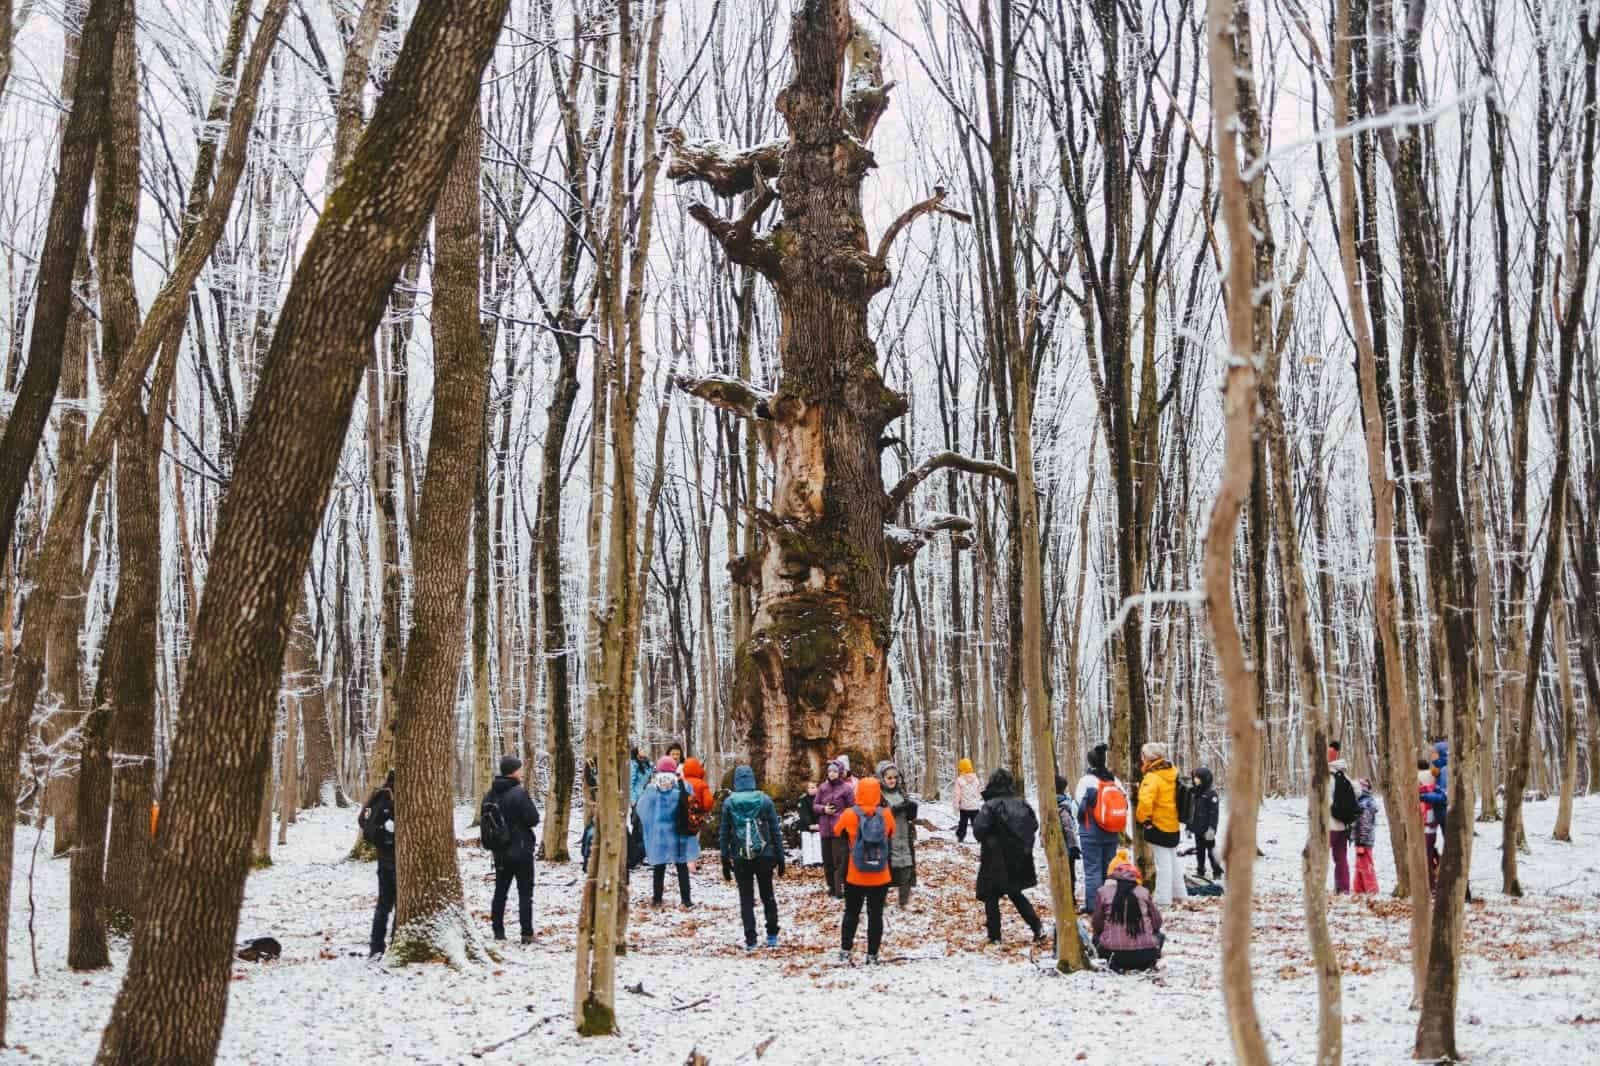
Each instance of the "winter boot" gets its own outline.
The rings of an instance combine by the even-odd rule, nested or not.
[[[766,939],[766,946],[770,949],[778,948],[779,938],[778,934],[769,934]]]

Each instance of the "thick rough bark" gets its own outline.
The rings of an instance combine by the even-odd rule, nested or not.
[[[771,394],[769,448],[777,482],[770,512],[757,512],[764,527],[755,628],[736,652],[732,714],[740,748],[761,778],[780,787],[819,777],[824,760],[841,751],[857,766],[889,756],[893,743],[886,651],[889,635],[888,553],[882,523],[885,499],[877,445],[885,425],[905,411],[905,400],[882,383],[867,322],[867,302],[888,283],[888,267],[870,251],[861,211],[861,180],[874,161],[864,137],[885,103],[880,79],[858,69],[843,101],[846,50],[854,30],[848,0],[806,0],[792,15],[790,38],[795,74],[777,101],[791,133],[776,180],[783,207],[783,226],[770,237],[754,236],[754,225],[772,197],[766,189],[735,224],[716,219],[703,207],[693,212],[735,262],[755,268],[774,282],[783,326],[779,343],[780,376]],[[697,169],[691,155],[679,154],[674,172],[718,187],[720,169]],[[876,103],[862,111],[851,103],[870,90]]]
[[[488,653],[490,622],[490,587],[488,473],[488,406],[481,417],[480,443],[473,504],[473,627],[471,636],[473,729],[472,765],[473,799],[479,802],[490,788],[495,770],[496,752],[491,730],[490,679]],[[480,812],[475,810],[471,820],[474,827],[480,824]]]
[[[452,793],[456,692],[462,664],[475,473],[480,461],[489,365],[479,323],[479,196],[481,127],[475,103],[436,209],[433,320],[435,363],[433,418],[414,545],[416,584],[413,627],[400,685],[396,732],[396,798],[405,815],[396,825],[398,892],[396,933],[387,958],[395,964],[429,961],[457,962],[450,945],[464,943],[470,957],[482,952],[466,908],[455,846]]]
[[[204,711],[209,728],[178,733],[164,792],[168,814],[159,823],[152,874],[165,889],[151,895],[97,1061],[103,1064],[164,1063],[201,1066],[212,1061],[221,1031],[250,834],[270,756],[270,735],[288,628],[364,368],[365,347],[378,325],[386,297],[430,216],[509,1],[488,0],[474,5],[426,4],[419,9],[374,119],[315,228],[285,300],[241,442],[234,482],[221,516],[180,714],[188,720]]]
[[[36,274],[37,284],[27,363],[0,441],[0,558],[8,558],[17,512],[52,407],[61,375],[62,353],[73,296],[72,280],[83,238],[83,222],[99,143],[109,115],[107,101],[116,29],[129,0],[91,0],[82,28],[72,105],[63,131],[55,187]],[[10,752],[0,752],[9,767],[15,760]],[[0,1023],[5,1008],[0,1002]]]
[[[1207,605],[1229,719],[1232,800],[1224,851],[1229,880],[1221,921],[1221,977],[1235,1059],[1246,1066],[1258,1066],[1269,1061],[1253,994],[1250,950],[1253,868],[1257,847],[1261,747],[1256,694],[1234,611],[1231,579],[1234,543],[1240,514],[1249,496],[1253,473],[1252,426],[1257,390],[1251,298],[1254,248],[1246,190],[1242,181],[1237,109],[1240,81],[1253,82],[1253,68],[1240,69],[1234,46],[1238,19],[1246,17],[1239,0],[1209,0],[1207,31],[1222,210],[1230,245],[1227,266],[1229,354],[1223,403],[1225,435],[1223,475],[1207,533],[1203,572]]]

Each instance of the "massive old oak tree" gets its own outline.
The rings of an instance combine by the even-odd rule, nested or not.
[[[929,474],[953,467],[1015,481],[1010,469],[948,453],[931,457],[886,493],[879,460],[884,429],[907,410],[906,399],[883,383],[868,326],[868,303],[891,282],[887,256],[898,234],[920,215],[937,212],[966,217],[943,205],[943,189],[902,213],[872,248],[862,216],[860,187],[876,161],[868,145],[889,100],[876,44],[852,20],[849,0],[804,0],[792,16],[790,38],[794,75],[775,103],[788,125],[789,139],[738,152],[673,132],[669,178],[702,183],[724,197],[752,193],[737,219],[722,218],[703,203],[689,208],[732,262],[755,269],[775,287],[782,326],[778,346],[779,377],[770,390],[724,377],[680,377],[681,389],[753,422],[777,478],[770,508],[755,510],[763,533],[754,553],[729,564],[735,580],[757,588],[754,630],[736,651],[732,712],[741,748],[762,780],[780,786],[818,777],[827,756],[847,752],[855,765],[871,765],[892,751],[893,721],[888,695],[889,579],[891,567],[909,561],[936,531],[967,529],[967,519],[930,514],[912,529],[885,524]],[[764,212],[781,200],[783,220],[764,235],[756,231]]]
[[[241,440],[233,484],[223,506],[206,594],[202,604],[179,717],[207,725],[179,733],[167,778],[151,876],[163,889],[148,895],[124,983],[100,1048],[100,1063],[208,1064],[214,1057],[224,1018],[233,943],[263,782],[269,772],[277,693],[289,628],[365,365],[364,354],[391,288],[426,225],[456,151],[509,0],[421,4],[373,119],[311,237],[285,301]]]

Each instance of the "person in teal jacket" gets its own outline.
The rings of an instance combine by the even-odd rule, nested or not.
[[[770,797],[758,790],[753,768],[741,764],[734,771],[732,792],[723,802],[723,810],[719,825],[719,839],[723,878],[737,882],[746,951],[753,951],[756,945],[754,899],[758,885],[763,907],[767,947],[774,948],[778,945],[779,919],[773,887],[774,872],[781,877],[785,870],[786,858],[781,836],[781,823],[774,803]]]

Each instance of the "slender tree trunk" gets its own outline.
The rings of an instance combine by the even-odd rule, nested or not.
[[[428,961],[456,962],[451,945],[463,943],[469,958],[480,955],[474,923],[466,909],[455,846],[452,781],[456,692],[462,664],[475,469],[480,463],[489,367],[479,316],[481,128],[475,100],[436,208],[433,317],[435,368],[433,420],[413,550],[417,577],[413,628],[401,681],[396,730],[397,869],[397,925],[389,957],[397,965]]]
[[[1562,767],[1558,813],[1552,835],[1555,840],[1571,843],[1571,824],[1579,758],[1576,694],[1571,665],[1571,649],[1568,642],[1567,609],[1558,583],[1556,596],[1552,606],[1552,620],[1553,638],[1558,667],[1560,703],[1562,712]]]
[[[91,0],[82,28],[71,108],[62,135],[55,187],[36,274],[37,287],[27,361],[11,411],[0,436],[0,558],[9,558],[17,513],[56,394],[62,368],[62,355],[73,298],[72,280],[83,238],[83,223],[99,143],[109,119],[108,96],[117,26],[127,6],[127,0]],[[0,751],[8,769],[16,761],[12,752]]]
[[[1235,1059],[1245,1066],[1261,1066],[1269,1061],[1253,994],[1250,945],[1253,878],[1259,807],[1260,749],[1256,696],[1234,611],[1231,579],[1234,543],[1239,515],[1249,497],[1253,464],[1251,437],[1257,393],[1251,298],[1255,267],[1247,194],[1241,175],[1240,134],[1237,128],[1239,82],[1255,80],[1251,66],[1241,67],[1235,44],[1239,20],[1248,16],[1239,0],[1209,0],[1208,44],[1222,210],[1229,241],[1227,272],[1229,355],[1223,403],[1225,435],[1223,476],[1210,520],[1203,571],[1207,606],[1229,718],[1232,796],[1225,851],[1229,882],[1221,922],[1221,977]]]
[[[164,788],[169,814],[160,820],[152,877],[187,889],[151,894],[98,1060],[104,1066],[152,1062],[200,1066],[213,1060],[220,1035],[248,850],[245,846],[270,756],[270,732],[289,619],[311,552],[317,516],[325,503],[364,366],[365,346],[376,329],[387,293],[430,217],[509,1],[489,0],[477,5],[425,5],[419,9],[372,123],[306,247],[281,313],[241,442],[234,482],[222,515],[183,698],[183,720],[204,712],[208,729],[179,732]]]

